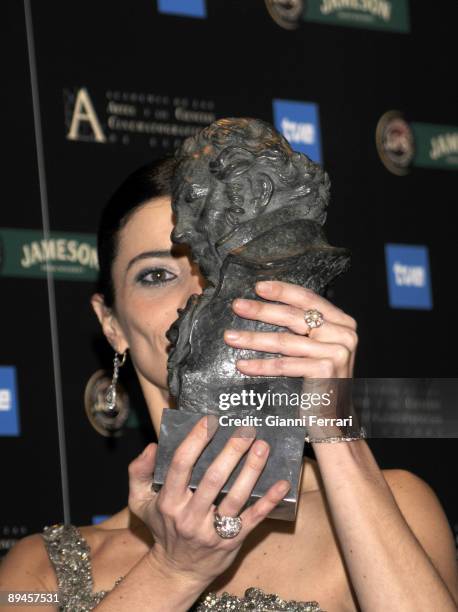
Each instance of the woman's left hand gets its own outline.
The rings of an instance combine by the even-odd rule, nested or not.
[[[345,561],[358,610],[384,610],[389,599],[392,609],[409,611],[426,610],[454,611],[457,601],[455,549],[451,532],[443,509],[431,489],[419,478],[404,470],[387,470],[383,475],[365,440],[340,444],[315,444],[314,448],[332,520]],[[310,378],[352,378],[357,340],[355,320],[315,292],[287,282],[271,281],[256,284],[256,293],[269,302],[254,300],[234,300],[233,309],[238,316],[286,327],[290,332],[254,332],[238,329],[239,339],[230,339],[233,329],[225,332],[225,341],[233,347],[277,353],[282,357],[237,361],[238,370],[247,375],[288,376]],[[308,326],[304,319],[304,312],[310,309],[321,311],[325,324],[312,330],[307,338]],[[308,428],[323,439],[341,435],[340,427]],[[432,531],[441,535],[431,538]],[[380,575],[384,580],[380,590]]]
[[[311,378],[353,378],[354,362],[358,339],[355,320],[316,292],[291,283],[279,281],[267,281],[256,283],[256,293],[262,298],[279,304],[247,299],[236,299],[233,303],[233,310],[238,316],[288,328],[290,332],[262,332],[242,330],[226,330],[224,336],[226,342],[234,347],[282,354],[281,358],[238,360],[237,367],[242,373],[251,376],[285,376]],[[304,318],[305,310],[314,309],[322,313],[324,320],[323,326],[311,329],[309,336],[304,335],[310,330]]]

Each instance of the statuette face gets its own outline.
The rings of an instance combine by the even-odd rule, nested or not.
[[[320,225],[324,224],[329,197],[329,180],[321,167],[302,154],[293,151],[285,138],[266,122],[253,119],[220,119],[201,131],[197,136],[188,138],[177,153],[179,163],[174,182],[173,207],[176,218],[172,238],[173,242],[186,243],[191,247],[194,258],[210,281],[216,284],[226,249],[222,255],[219,251],[229,239],[237,247],[262,234],[264,227],[262,221],[268,217],[271,226],[282,224],[280,215],[287,210],[295,209],[299,218],[312,220]],[[239,235],[241,244],[236,244]],[[252,225],[256,219],[260,223]]]

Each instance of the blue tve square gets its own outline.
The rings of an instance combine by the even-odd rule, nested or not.
[[[320,130],[318,105],[316,103],[282,100],[277,99],[273,101],[274,124],[276,128],[289,142],[293,149],[303,153],[317,163],[322,163],[321,139]]]
[[[16,370],[14,366],[0,366],[0,436],[20,436],[19,413],[16,379]]]
[[[396,244],[385,244],[385,251],[390,307],[395,308],[426,309],[433,309],[432,299],[428,247],[420,246]]]
[[[206,18],[206,7],[205,0],[158,0],[158,8],[159,12],[167,14],[181,15],[198,18]]]
[[[95,515],[93,516],[92,517],[92,524],[97,524],[102,522],[109,518],[112,515]]]

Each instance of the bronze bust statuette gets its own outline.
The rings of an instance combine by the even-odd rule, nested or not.
[[[278,406],[246,406],[222,410],[221,394],[256,397],[268,393],[301,393],[303,378],[281,377],[252,377],[242,374],[236,367],[236,360],[243,358],[269,358],[277,355],[227,346],[223,336],[224,330],[233,328],[261,331],[282,331],[286,328],[238,317],[230,306],[235,298],[262,299],[254,292],[255,282],[262,280],[282,280],[310,288],[323,295],[330,282],[349,267],[349,251],[329,245],[322,230],[329,200],[330,181],[323,169],[303,154],[294,152],[284,137],[265,121],[245,118],[217,120],[186,141],[176,153],[178,165],[174,178],[172,205],[176,218],[172,242],[189,245],[194,259],[208,283],[202,295],[192,295],[167,334],[172,346],[168,362],[170,392],[176,399],[177,409],[165,409],[162,418],[154,483],[157,489],[163,484],[166,471],[176,447],[197,420],[205,414],[297,416],[297,408]],[[256,436],[265,439],[271,446],[269,460],[252,494],[251,504],[277,480],[285,477],[293,485],[284,501],[272,512],[271,517],[294,521],[302,461],[305,427],[278,428],[262,426]],[[202,454],[193,471],[191,487],[196,486],[212,459],[216,456],[235,427],[220,426],[213,439]],[[223,489],[222,496],[227,491],[238,473],[237,468]]]

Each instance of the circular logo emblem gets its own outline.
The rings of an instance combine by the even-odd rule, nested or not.
[[[116,395],[115,410],[107,410],[107,393],[112,381],[107,375],[106,370],[98,370],[90,378],[86,386],[84,400],[86,414],[91,424],[97,432],[106,437],[117,437],[123,434],[123,427],[129,415],[129,400],[126,392],[119,382],[117,382],[116,389]]]
[[[399,175],[403,175],[407,174],[415,152],[415,145],[412,130],[399,111],[389,111],[382,116],[377,124],[376,133],[376,145],[381,160],[387,169],[394,174]]]
[[[298,27],[300,18],[304,10],[304,0],[266,0],[266,6],[271,16],[277,24],[286,29],[292,30]]]

